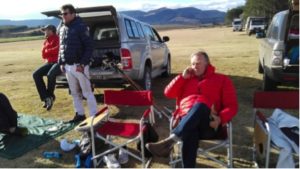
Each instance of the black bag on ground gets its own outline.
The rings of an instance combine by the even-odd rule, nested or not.
[[[148,123],[143,124],[146,125],[146,129],[143,134],[144,145],[146,145],[147,143],[156,142],[159,140],[159,137],[157,133],[150,123],[146,122]],[[145,157],[149,158],[153,156],[152,155],[151,152],[147,150],[145,146],[144,147],[144,149]],[[141,144],[140,139],[137,143],[137,148],[140,152],[141,150]]]

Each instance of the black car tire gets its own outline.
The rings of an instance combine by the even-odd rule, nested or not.
[[[150,66],[148,65],[146,65],[144,71],[143,80],[142,78],[141,84],[140,82],[142,88],[146,90],[151,90],[152,82],[152,74],[151,76],[152,71]]]
[[[264,70],[260,61],[259,60],[258,67],[258,71],[261,75],[264,71]]]
[[[263,83],[262,87],[263,91],[271,91],[276,90],[277,86],[276,87],[276,82],[271,79],[267,74],[266,71],[264,71],[263,76]]]
[[[169,77],[171,74],[171,60],[170,56],[168,56],[167,65],[165,66],[165,70],[162,74],[162,77]]]

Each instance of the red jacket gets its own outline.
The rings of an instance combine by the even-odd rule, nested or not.
[[[169,98],[177,98],[177,105],[176,116],[179,117],[186,115],[189,110],[194,104],[198,102],[205,103],[210,109],[213,104],[215,106],[215,110],[217,111],[223,125],[229,121],[236,115],[238,108],[236,93],[233,85],[230,79],[226,76],[221,74],[215,73],[215,69],[212,65],[208,65],[208,66],[202,80],[195,76],[188,79],[184,79],[182,75],[179,75],[172,80],[167,86],[164,91],[165,95]]]
[[[45,62],[52,63],[56,63],[58,59],[59,43],[59,36],[55,34],[54,34],[50,36],[44,41],[42,52],[42,57],[47,61]]]

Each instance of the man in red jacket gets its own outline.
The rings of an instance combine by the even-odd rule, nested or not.
[[[46,63],[37,69],[33,74],[33,78],[35,82],[41,101],[44,101],[44,105],[43,107],[47,109],[49,111],[52,107],[53,103],[55,99],[54,91],[56,82],[56,76],[60,74],[61,73],[59,65],[57,63],[58,58],[59,42],[59,37],[56,33],[56,27],[52,25],[48,25],[44,27],[43,26],[42,31],[44,31],[46,40],[44,42],[42,52],[42,57],[45,61]],[[47,88],[44,81],[43,80],[43,76],[47,76],[48,79],[48,83]]]
[[[157,143],[150,143],[146,145],[147,149],[154,155],[162,157],[168,157],[171,150],[175,142],[181,140],[183,144],[182,149],[183,166],[186,168],[195,168],[198,144],[198,140],[205,139],[212,139],[217,137],[220,133],[223,125],[230,121],[237,113],[238,107],[236,93],[233,85],[230,79],[226,76],[215,72],[215,68],[210,63],[208,55],[203,50],[191,55],[191,66],[185,69],[182,74],[179,75],[172,80],[165,89],[165,95],[169,98],[173,98],[177,99],[177,109],[175,112],[175,121],[179,121],[177,125],[173,128],[171,135],[167,138]]]

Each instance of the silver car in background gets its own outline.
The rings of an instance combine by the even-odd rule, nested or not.
[[[133,18],[117,12],[113,6],[101,6],[97,7],[76,8],[77,15],[79,15],[88,26],[94,42],[94,48],[90,70],[90,75],[92,83],[101,84],[124,83],[125,81],[121,73],[120,73],[110,66],[104,63],[105,59],[107,62],[107,55],[110,55],[110,59],[120,66],[121,70],[125,72],[130,78],[140,83],[144,89],[151,89],[152,82],[152,78],[162,75],[168,77],[171,73],[171,54],[165,42],[169,41],[169,37],[165,36],[161,38],[157,31],[150,25]],[[60,11],[49,11],[42,13],[48,16],[52,16],[60,18]]]

